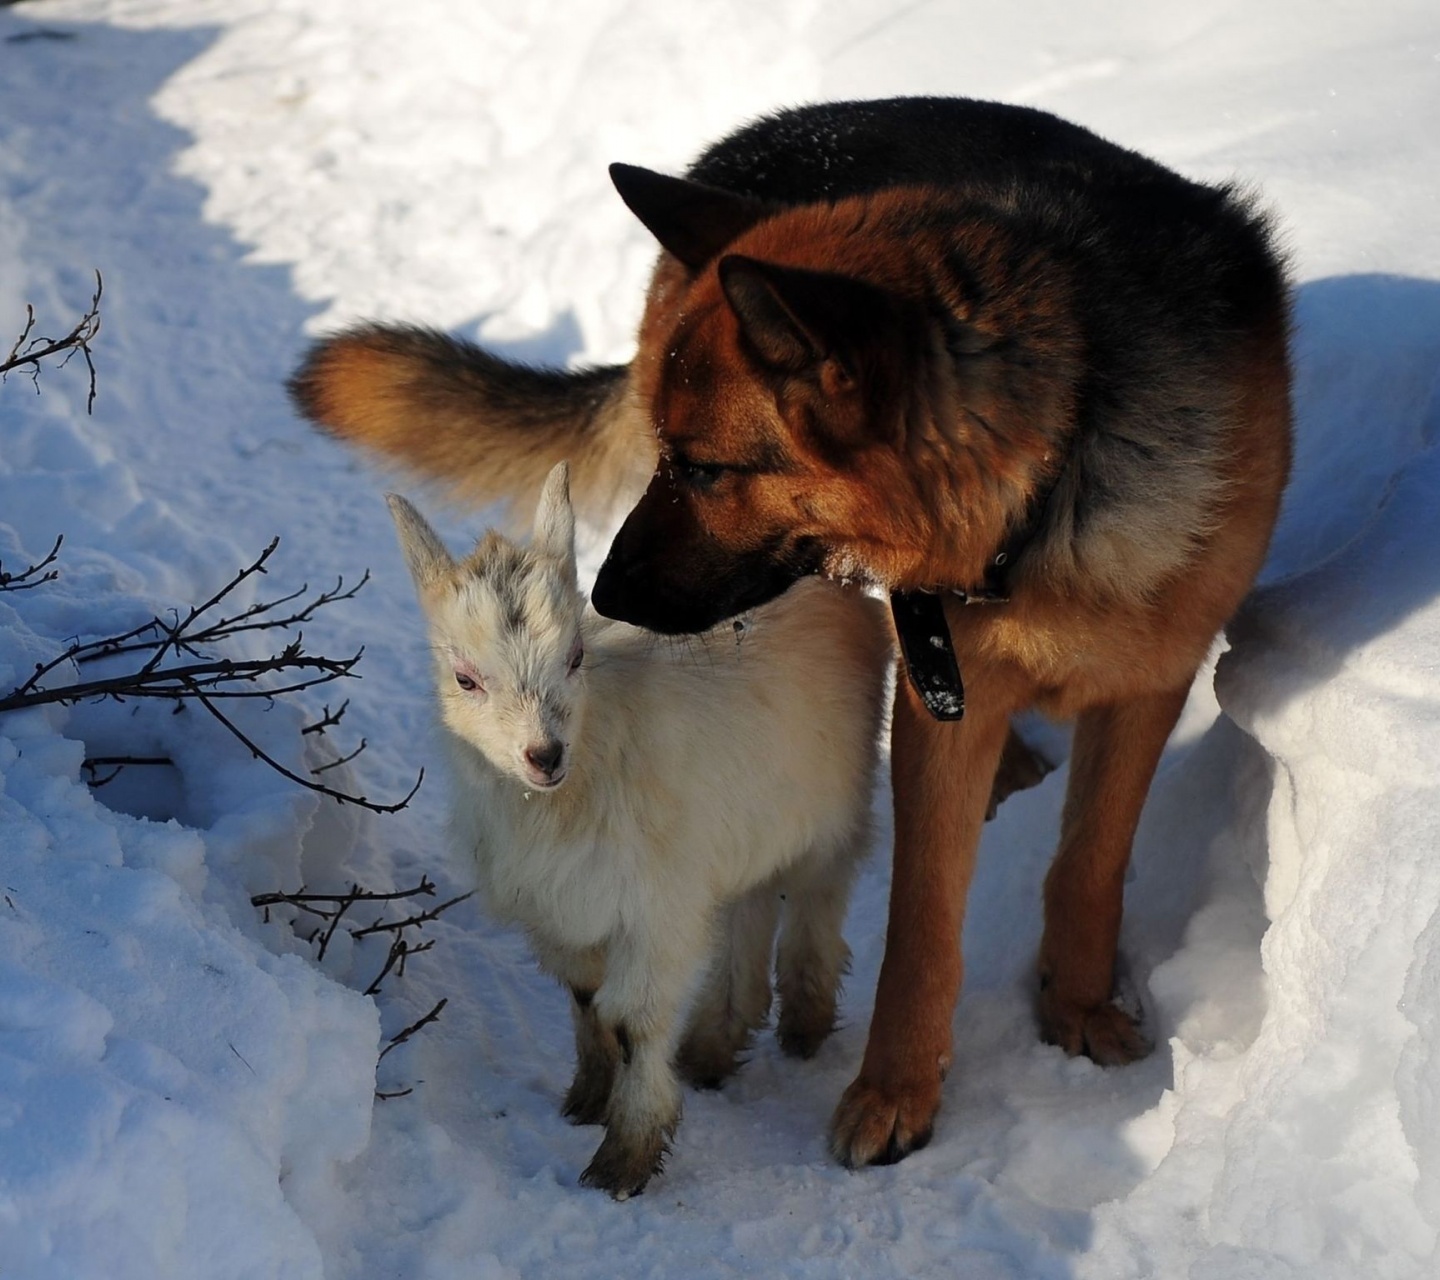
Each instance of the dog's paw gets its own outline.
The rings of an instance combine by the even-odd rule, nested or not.
[[[853,1081],[839,1103],[832,1119],[830,1134],[830,1151],[838,1161],[852,1169],[867,1165],[886,1165],[895,1163],[925,1146],[932,1136],[934,1119],[940,1100],[940,1082],[938,1075],[932,1086],[897,1092],[883,1090],[871,1084],[862,1076]]]
[[[1042,1040],[1060,1047],[1070,1056],[1085,1055],[1101,1066],[1122,1066],[1147,1056],[1154,1046],[1141,1029],[1139,1019],[1114,1002],[1091,1006],[1063,1001],[1048,988],[1041,991],[1038,1002],[1038,1015]]]
[[[614,1129],[607,1129],[606,1135],[589,1164],[579,1178],[583,1186],[605,1191],[618,1202],[642,1193],[651,1178],[661,1172],[669,1144],[662,1129],[637,1139],[622,1138]]]

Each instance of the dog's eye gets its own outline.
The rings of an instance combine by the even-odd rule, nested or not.
[[[675,465],[677,473],[683,482],[692,489],[701,492],[710,490],[728,469],[724,465],[694,462],[677,458]]]
[[[479,690],[481,686],[478,681],[468,674],[463,672],[457,671],[455,675],[456,684],[463,690],[470,692]]]

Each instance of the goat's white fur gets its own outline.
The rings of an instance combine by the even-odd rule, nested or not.
[[[489,533],[458,563],[413,506],[392,495],[391,512],[429,625],[441,711],[454,772],[453,831],[476,865],[492,913],[526,927],[542,965],[572,988],[579,1064],[565,1110],[578,1120],[605,1120],[606,1136],[582,1180],[622,1197],[640,1190],[659,1166],[681,1111],[674,1061],[695,1081],[714,1083],[729,1071],[768,1011],[770,957],[785,895],[778,956],[781,1040],[792,1052],[812,1053],[833,1023],[836,993],[848,956],[841,928],[856,865],[865,850],[890,636],[882,605],[852,589],[808,578],[736,627],[675,643],[596,616],[577,588],[567,466],[561,462],[545,484],[528,550]],[[543,744],[564,749],[550,774],[534,766]],[[685,1010],[700,986],[682,1043]],[[460,688],[457,672],[484,688]]]

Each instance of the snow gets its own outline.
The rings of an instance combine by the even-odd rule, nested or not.
[[[437,785],[390,818],[334,806],[260,766],[216,724],[128,703],[0,714],[0,1274],[22,1278],[575,1276],[1427,1277],[1440,1269],[1440,237],[1433,134],[1440,117],[1440,16],[1428,0],[1235,6],[1227,0],[1039,0],[1027,5],[790,0],[388,3],[374,0],[43,0],[0,9],[0,319],[17,333],[29,301],[47,332],[67,328],[105,275],[95,414],[79,364],[0,386],[0,563],[14,572],[66,534],[56,582],[0,596],[0,694],[62,647],[205,598],[279,533],[266,592],[375,572],[363,594],[306,624],[311,652],[366,651],[344,730],[371,743],[344,781],[374,797],[400,796],[435,753],[421,628],[374,474],[294,419],[280,385],[310,335],[367,315],[447,325],[532,359],[623,359],[653,250],[607,187],[611,159],[673,169],[742,119],[775,105],[824,97],[936,91],[1035,103],[1203,178],[1253,183],[1281,217],[1297,280],[1298,465],[1264,581],[1193,694],[1143,819],[1127,901],[1128,982],[1159,1042],[1147,1061],[1110,1072],[1037,1044],[1028,1003],[1040,883],[1055,840],[1065,769],[1005,805],[987,831],[969,915],[957,1055],[933,1144],[898,1166],[846,1174],[825,1155],[824,1124],[860,1057],[882,942],[890,820],[877,796],[878,846],[855,898],[845,1025],[812,1064],[785,1061],[768,1039],[721,1094],[692,1096],[668,1172],[640,1199],[620,1206],[575,1185],[594,1138],[557,1116],[571,1054],[565,1002],[529,961],[524,942],[463,903],[428,929],[438,945],[369,998],[384,946],[340,941],[321,964],[295,930],[252,909],[250,894],[300,885],[399,887],[428,872],[446,894],[468,886],[444,842]],[[298,770],[314,759],[302,708],[281,702],[245,721],[264,748]],[[81,761],[123,745],[176,761],[91,791]],[[377,1065],[380,1047],[444,996],[443,1016]],[[486,513],[466,512],[449,529],[474,534]]]

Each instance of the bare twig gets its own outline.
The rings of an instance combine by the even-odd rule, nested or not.
[[[294,893],[279,891],[252,896],[252,906],[263,907],[282,904],[323,903],[338,904],[348,900],[372,902],[405,900],[417,896],[434,896],[437,887],[423,874],[420,884],[413,889],[388,892],[375,892],[354,888],[346,894],[332,894],[310,893],[304,888]]]
[[[436,895],[436,885],[423,874],[419,883],[411,888],[387,892],[368,891],[353,883],[346,891],[337,893],[311,892],[303,885],[297,892],[281,891],[253,895],[251,904],[264,910],[264,919],[268,924],[272,906],[287,905],[325,921],[308,939],[318,945],[317,959],[323,959],[327,948],[349,912],[357,903],[392,902]],[[394,931],[383,965],[362,994],[378,997],[386,979],[393,974],[403,978],[409,957],[434,949],[437,939],[414,943],[404,936],[404,929],[418,929],[450,907],[470,896],[465,894],[448,900],[430,911],[388,924],[380,921],[364,929],[351,931],[351,937],[358,941],[383,930]],[[378,1057],[383,1057],[437,1018],[448,1001],[442,998],[428,1013],[389,1041]],[[414,1091],[413,1087],[389,1092],[376,1091],[377,1101],[405,1096]]]
[[[96,284],[89,309],[63,338],[51,339],[32,335],[35,324],[33,307],[26,305],[27,319],[24,328],[12,347],[7,358],[0,362],[0,382],[12,371],[28,366],[28,371],[37,388],[41,362],[54,356],[63,356],[61,365],[67,364],[77,351],[82,354],[89,372],[89,392],[86,412],[92,412],[97,392],[96,373],[90,346],[100,329],[100,303],[103,290],[103,280],[98,269],[95,274]]]
[[[430,910],[400,921],[386,922],[382,920],[356,931],[353,936],[359,939],[381,932],[392,932],[412,927],[421,928],[427,923],[434,920],[451,907],[473,896],[473,890],[442,903]]]
[[[12,692],[11,698],[30,692],[49,673],[68,662],[83,663],[138,650],[159,649],[160,653],[146,665],[146,671],[154,668],[165,649],[179,641],[182,647],[192,641],[184,632],[197,619],[252,575],[265,572],[264,566],[278,545],[279,539],[275,537],[254,562],[240,570],[205,604],[191,610],[186,620],[170,625],[155,617],[125,632],[86,642],[75,642],[47,663],[38,664],[30,677]],[[215,631],[208,639],[222,639],[222,633]]]
[[[385,978],[394,970],[400,978],[404,976],[405,966],[408,956],[431,950],[436,944],[435,938],[413,946],[402,935],[392,941],[385,963],[380,972],[362,994],[369,995],[377,995]]]
[[[360,886],[354,885],[351,894],[341,899],[339,904],[330,917],[327,925],[318,935],[317,960],[323,961],[335,933],[345,914],[355,901]]]
[[[265,921],[269,921],[269,908],[279,905],[289,905],[324,920],[327,924],[310,938],[319,941],[318,958],[322,958],[342,919],[359,903],[388,903],[435,896],[436,886],[427,876],[422,875],[420,882],[412,888],[387,892],[368,891],[355,884],[343,893],[313,893],[303,887],[297,892],[281,891],[254,895],[251,899],[252,905],[265,911]],[[472,895],[468,893],[448,900],[429,911],[389,923],[380,920],[367,927],[350,932],[357,941],[382,931],[395,933],[383,969],[364,991],[368,996],[378,993],[384,978],[394,971],[403,976],[407,957],[432,949],[435,939],[413,945],[402,935],[405,929],[419,929],[452,906]]]
[[[320,720],[304,726],[301,730],[302,735],[317,733],[323,735],[328,728],[338,726],[349,705],[350,700],[346,699],[333,714],[328,704],[324,705],[322,717]]]
[[[192,694],[196,701],[234,736],[251,751],[252,757],[262,760],[277,772],[304,788],[330,797],[341,803],[352,803],[377,813],[393,813],[407,806],[423,783],[424,771],[423,766],[409,792],[400,801],[389,804],[374,802],[363,796],[357,796],[342,792],[302,777],[287,768],[263,750],[215,706],[210,696],[195,689]]]
[[[395,804],[382,804],[328,786],[290,770],[256,744],[217,704],[220,700],[239,698],[273,699],[343,678],[353,678],[364,649],[345,659],[308,655],[300,633],[277,653],[262,659],[237,659],[213,655],[213,645],[244,632],[291,629],[308,620],[323,606],[353,598],[369,579],[368,571],[348,590],[343,579],[297,607],[284,611],[308,593],[308,587],[213,618],[214,611],[249,578],[264,574],[280,540],[276,539],[207,599],[169,622],[157,617],[121,633],[94,640],[76,640],[47,662],[37,663],[29,678],[0,699],[0,713],[44,705],[69,705],[93,699],[168,698],[180,709],[186,702],[196,701],[259,759],[298,785],[344,803],[353,803],[378,813],[392,813],[409,804],[423,780],[423,770],[406,796]],[[149,654],[141,666],[117,675],[44,688],[45,678],[68,663],[78,665],[138,653]],[[320,731],[340,721],[348,702],[332,715],[327,705],[323,719],[301,731]],[[315,775],[355,759],[367,745],[364,738],[353,752],[311,771]],[[171,655],[196,659],[181,665],[161,665]],[[26,571],[23,577],[41,570],[55,556],[59,544],[47,561]]]
[[[113,756],[115,757],[89,757],[82,761],[82,769],[90,774],[89,785],[96,790],[117,778],[124,768],[130,765],[149,766],[166,765],[173,766],[173,760],[168,757]],[[102,778],[98,773],[100,767],[110,767],[113,771]]]
[[[448,997],[442,999],[425,1015],[393,1037],[380,1053],[377,1061],[381,1060],[394,1049],[407,1041],[416,1033],[424,1027],[437,1020],[441,1012],[448,1002]]]
[[[54,569],[41,573],[56,561],[63,539],[63,534],[57,537],[51,549],[43,559],[16,574],[7,573],[0,563],[0,591],[15,591],[31,589],[45,583],[55,580],[58,576],[58,570]]]
[[[43,689],[21,687],[0,700],[0,712],[53,704],[72,704],[82,701],[111,698],[121,702],[128,698],[212,699],[226,697],[271,698],[349,676],[361,653],[341,660],[309,656],[289,648],[281,655],[255,660],[216,659],[180,667],[155,670],[147,668],[108,678]],[[253,685],[262,675],[295,670],[315,673],[280,687],[234,688],[238,685]]]
[[[316,775],[349,763],[359,756],[368,747],[368,740],[362,737],[358,746],[348,754],[311,769],[311,773]]]

